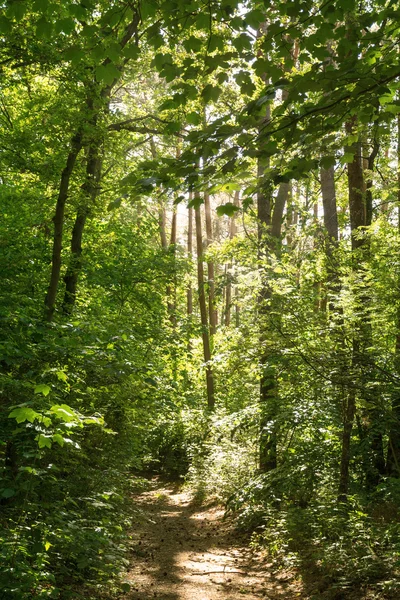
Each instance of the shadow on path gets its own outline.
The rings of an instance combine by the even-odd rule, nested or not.
[[[136,501],[142,512],[142,517],[133,523],[131,550],[131,566],[126,578],[132,590],[123,597],[127,600],[237,600],[241,599],[254,600],[259,598],[289,600],[306,598],[298,581],[293,580],[293,573],[274,574],[271,567],[260,554],[255,553],[247,547],[246,540],[235,531],[229,521],[223,519],[224,510],[215,506],[199,506],[192,503],[189,495],[174,484],[165,484],[153,478],[150,490],[137,496]]]

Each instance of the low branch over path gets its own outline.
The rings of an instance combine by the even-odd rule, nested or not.
[[[142,493],[136,500],[143,512],[140,520],[134,523],[132,538],[132,565],[125,578],[131,586],[131,591],[123,597],[127,600],[244,600],[255,600],[263,597],[272,600],[305,599],[300,583],[294,579],[293,573],[276,572],[264,556],[249,549],[247,545],[248,541],[236,532],[229,521],[223,519],[224,513],[223,508],[209,505],[200,507],[191,501],[191,496],[172,484],[165,485],[153,479],[150,491]]]

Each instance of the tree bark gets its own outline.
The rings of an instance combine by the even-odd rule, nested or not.
[[[192,263],[193,253],[193,208],[189,206],[188,211],[188,227],[187,248],[188,258],[190,264]],[[193,294],[191,282],[189,281],[187,292],[187,314],[190,318],[193,312]],[[191,191],[189,197],[189,203],[193,197]]]
[[[54,314],[56,300],[61,268],[61,257],[63,237],[64,219],[66,202],[68,197],[70,181],[76,161],[78,155],[83,145],[83,134],[81,130],[71,139],[71,147],[67,159],[66,165],[62,173],[57,201],[55,214],[53,218],[54,228],[52,262],[50,280],[45,300],[45,317],[47,321],[52,321]]]
[[[395,391],[392,396],[391,416],[389,434],[389,439],[386,470],[389,476],[400,478],[400,395],[398,391]],[[398,233],[400,237],[400,114],[397,118],[397,214]],[[396,374],[400,373],[400,305],[397,310],[396,336],[395,355],[394,363]]]
[[[211,336],[215,335],[217,326],[217,312],[215,306],[215,266],[213,261],[209,260],[207,262],[208,284],[208,306],[210,329],[210,334]],[[206,228],[206,244],[207,248],[211,245],[213,241],[212,222],[211,207],[209,194],[205,193],[204,196],[205,220]]]
[[[227,283],[226,287],[225,300],[225,326],[229,326],[231,322],[231,315],[232,293],[232,278],[233,260],[227,266],[226,271]],[[229,239],[232,240],[236,236],[237,232],[236,217],[236,213],[230,218],[229,231]],[[240,192],[236,190],[234,198],[234,205],[239,208],[240,202]]]
[[[203,249],[203,242],[201,216],[200,207],[196,207],[195,212],[196,238],[197,254],[198,293],[202,330],[203,352],[206,369],[207,401],[208,410],[213,411],[215,407],[214,382],[214,377],[211,362],[211,351],[206,298],[204,286]],[[195,198],[200,198],[199,193],[195,191]]]
[[[95,138],[90,145],[88,151],[86,170],[86,179],[81,189],[84,197],[78,208],[77,214],[73,229],[71,241],[71,257],[68,268],[64,277],[65,287],[65,292],[63,302],[63,312],[68,315],[72,313],[76,301],[77,287],[79,275],[82,268],[82,237],[87,218],[91,211],[99,191],[99,187],[101,172],[101,159],[99,153],[100,152],[101,140]],[[97,118],[95,118],[91,125],[95,128],[97,124]]]

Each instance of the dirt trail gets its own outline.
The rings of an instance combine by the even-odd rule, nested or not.
[[[143,518],[134,523],[132,543],[132,565],[125,579],[131,586],[131,591],[123,597],[129,600],[244,600],[254,600],[262,598],[274,600],[304,599],[300,583],[293,580],[291,573],[275,573],[265,557],[250,550],[228,521],[223,519],[224,510],[216,506],[200,507],[192,503],[189,495],[173,485],[166,485],[153,480],[151,490],[143,493],[135,499],[143,512]]]

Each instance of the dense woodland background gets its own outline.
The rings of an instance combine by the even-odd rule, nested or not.
[[[238,526],[253,532],[254,543],[268,548],[273,561],[319,583],[312,598],[399,598],[400,534],[400,128],[399,3],[394,0],[205,1],[197,0],[80,1],[12,0],[1,2],[0,25],[0,382],[0,587],[3,599],[99,597],[103,590],[121,590],[116,577],[126,563],[126,539],[133,507],[128,495],[133,479],[145,471],[185,478],[199,498],[216,497],[237,515]]]

